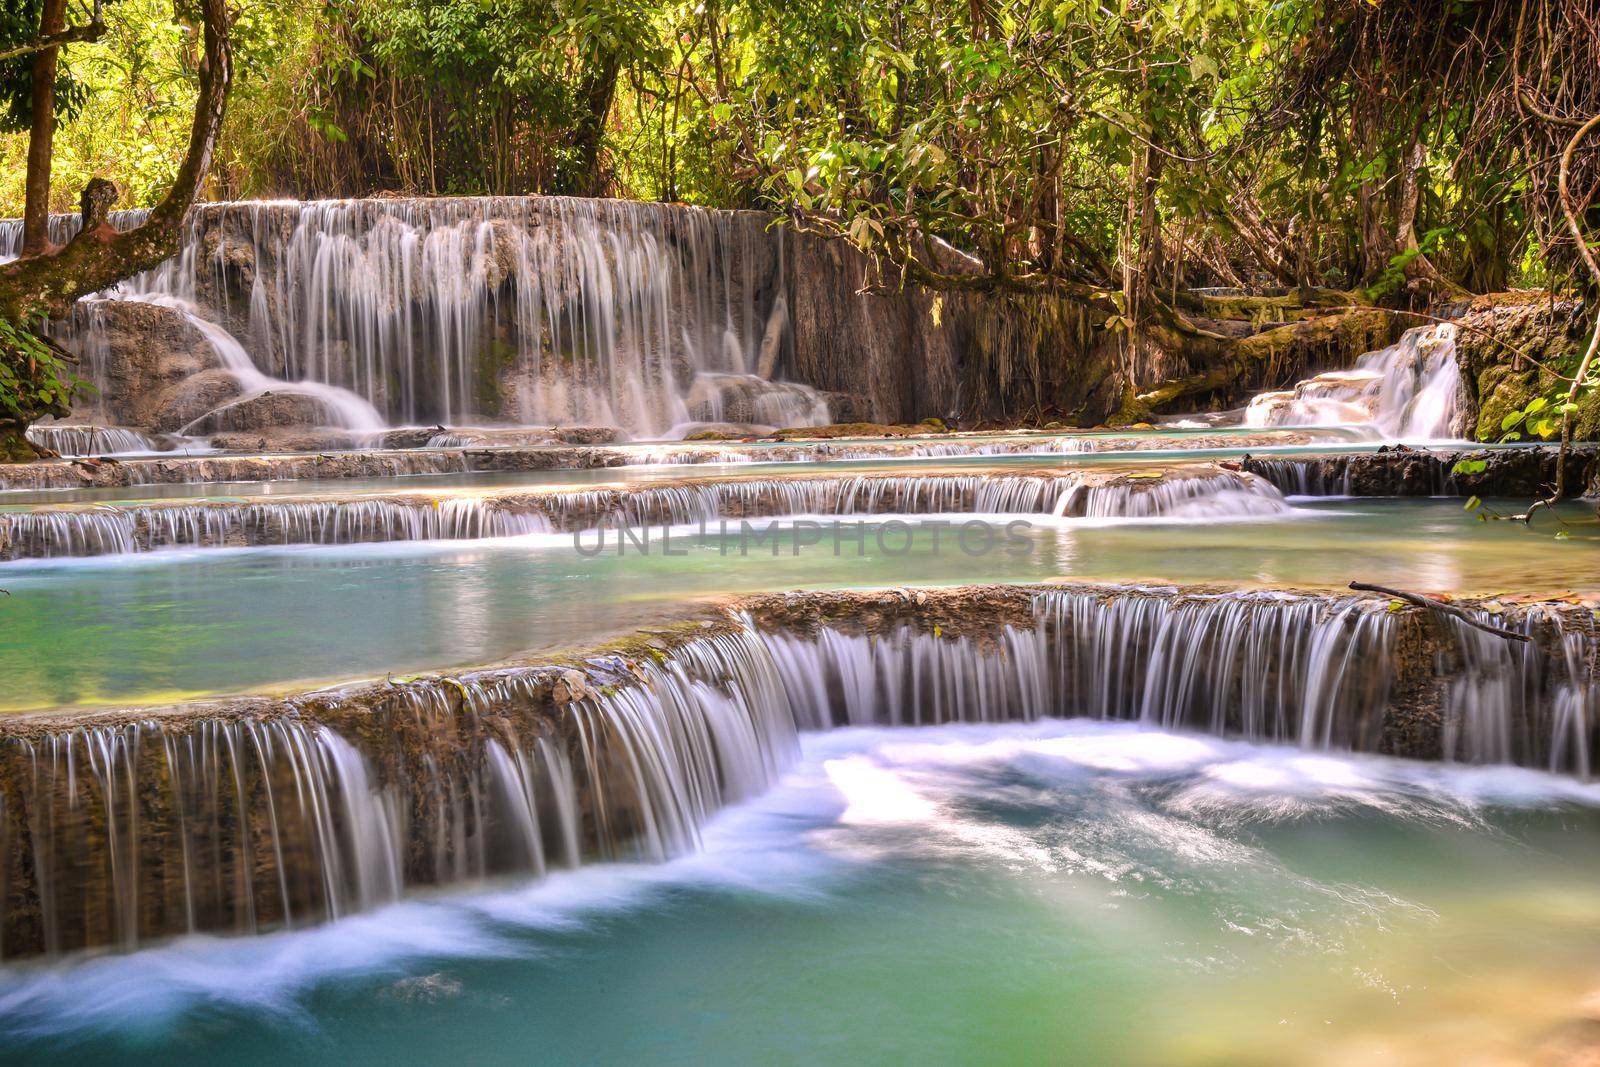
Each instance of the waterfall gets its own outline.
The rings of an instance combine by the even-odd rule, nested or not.
[[[574,866],[588,858],[661,860],[698,848],[700,826],[721,807],[764,791],[798,754],[794,719],[775,669],[755,634],[738,629],[692,642],[660,660],[635,664],[627,686],[583,689],[564,708],[550,706],[548,679],[526,675],[490,675],[442,685],[396,685],[388,691],[388,724],[377,747],[358,719],[335,726],[289,718],[144,721],[13,738],[0,751],[0,955],[55,954],[85,948],[133,948],[152,940],[197,931],[253,933],[334,919],[396,900],[405,888],[506,876],[537,877],[553,866]]]
[[[363,201],[247,202],[201,205],[191,211],[179,255],[118,287],[120,297],[164,303],[189,317],[251,392],[281,379],[337,403],[342,425],[377,420],[398,423],[604,424],[652,435],[722,415],[737,396],[743,421],[812,426],[829,421],[824,398],[805,386],[756,377],[777,361],[787,321],[781,298],[782,234],[751,213],[535,196]],[[4,226],[0,223],[0,250],[17,241]],[[53,224],[64,232],[77,224],[65,215]]]
[[[1284,513],[1290,509],[1274,486],[1254,475],[1218,470],[1162,479],[1140,478],[1108,485],[1100,475],[1068,471],[1050,475],[865,475],[819,478],[769,478],[437,498],[353,499],[145,504],[0,513],[0,559],[106,555],[178,547],[359,543],[490,538],[623,526],[682,525],[729,519],[821,515],[962,513],[1144,518],[1162,516],[1222,518]]]
[[[1396,344],[1361,356],[1353,370],[1326,372],[1298,383],[1292,390],[1258,394],[1245,409],[1244,424],[1253,427],[1369,425],[1384,438],[1406,440],[1437,440],[1460,436],[1462,381],[1456,358],[1456,326],[1446,323],[1407,330]]]
[[[1057,515],[1108,518],[1112,517],[1133,518],[1167,517],[1180,518],[1216,518],[1279,514],[1291,510],[1278,489],[1266,480],[1252,474],[1219,471],[1186,477],[1182,470],[1139,472],[1107,485],[1084,480],[1059,497],[1052,511]]]
[[[244,932],[323,921],[374,907],[399,896],[402,824],[391,798],[372,788],[366,761],[348,740],[326,727],[279,720],[263,722],[206,720],[178,733],[153,722],[78,729],[32,741],[15,741],[7,754],[8,806],[15,798],[22,810],[5,812],[7,893],[27,892],[38,912],[21,920],[40,950],[53,955],[87,946],[135,947],[149,938],[203,930]],[[16,917],[7,915],[8,936],[15,936]]]
[[[16,258],[21,254],[23,239],[23,221],[19,219],[0,219],[0,264]],[[55,245],[65,244],[81,230],[81,216],[75,213],[49,215],[47,222],[48,240]],[[127,231],[142,223],[149,215],[149,209],[133,209],[109,212],[108,223],[117,231]]]
[[[1447,757],[1475,763],[1510,763],[1545,766],[1554,771],[1570,771],[1586,777],[1594,771],[1591,756],[1600,724],[1600,685],[1586,665],[1595,660],[1597,645],[1594,635],[1561,626],[1559,617],[1544,606],[1533,606],[1509,627],[1534,637],[1543,627],[1555,631],[1558,653],[1550,657],[1538,641],[1515,643],[1453,619],[1449,621],[1457,657],[1440,668],[1451,673],[1440,746]],[[1473,616],[1490,625],[1507,626],[1505,621],[1479,609]]]
[[[751,600],[746,614],[594,655],[575,666],[506,667],[449,678],[394,679],[276,702],[258,698],[184,714],[50,730],[47,719],[17,723],[0,746],[0,953],[10,956],[132,946],[191,931],[248,933],[323,921],[391,902],[409,889],[502,877],[537,878],[550,869],[606,860],[660,860],[698,848],[702,826],[723,807],[766,791],[797,756],[799,730],[1089,716],[1325,749],[1387,750],[1409,731],[1434,729],[1441,755],[1589,772],[1600,717],[1593,626],[1579,614],[1533,609],[1516,624],[1551,640],[1522,648],[1468,627],[1443,630],[1432,657],[1417,654],[1422,613],[1395,614],[1381,598],[1267,592],[1229,595],[1116,589],[1004,590],[987,603],[962,590],[865,601],[860,594],[808,594],[825,625],[783,594]],[[945,633],[924,614],[960,621],[961,632]]]
[[[1321,597],[1271,593],[1173,597],[1064,592],[1041,595],[1038,606],[1043,621],[1055,634],[1056,675],[1066,688],[1065,701],[1074,713],[1109,719],[1135,719],[1170,730],[1184,728],[1315,747],[1375,748],[1391,677],[1392,618],[1381,603],[1355,597]]]
[[[86,425],[36,425],[29,426],[26,434],[29,440],[64,457],[83,457],[148,453],[160,450],[158,443],[150,436],[140,432],[123,428]]]
[[[494,502],[470,498],[434,500],[418,498],[407,501],[367,500],[149,505],[0,514],[0,558],[47,558],[119,554],[185,546],[212,547],[307,544],[328,545],[491,538],[550,532],[553,528],[541,512],[498,508]]]

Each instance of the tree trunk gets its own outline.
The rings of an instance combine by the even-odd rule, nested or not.
[[[59,55],[59,47],[46,47],[37,52],[33,59],[31,73],[30,134],[25,185],[25,202],[22,255],[31,255],[46,251],[50,245],[48,230],[55,117],[54,99]],[[60,33],[65,27],[65,0],[43,0],[40,29],[41,38]]]
[[[599,151],[606,121],[610,111],[620,70],[620,54],[615,50],[600,51],[579,95],[586,105],[586,110],[573,132],[571,140],[575,158],[569,176],[562,183],[562,191],[570,195],[593,197],[602,195],[605,186],[600,171]]]

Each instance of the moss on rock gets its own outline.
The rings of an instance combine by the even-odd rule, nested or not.
[[[1564,385],[1558,374],[1572,375],[1593,322],[1589,310],[1580,301],[1551,299],[1547,294],[1497,294],[1474,301],[1458,318],[1457,354],[1468,389],[1477,403],[1476,439],[1497,442],[1504,435],[1503,420],[1535,399],[1552,393]],[[1574,440],[1600,440],[1600,395],[1585,400],[1573,420]]]

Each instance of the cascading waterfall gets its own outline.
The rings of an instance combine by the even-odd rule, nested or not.
[[[1559,635],[1559,667],[1552,685],[1545,652],[1537,642],[1515,643],[1452,618],[1449,622],[1460,658],[1451,680],[1440,742],[1445,756],[1469,762],[1541,765],[1587,777],[1593,773],[1591,754],[1600,724],[1600,686],[1585,666],[1595,658],[1595,639],[1589,634],[1559,627],[1557,618],[1545,606],[1535,606],[1513,626],[1516,631],[1535,636],[1541,626],[1555,626]],[[1488,625],[1505,626],[1504,621],[1479,610],[1474,616]]]
[[[1059,497],[1052,510],[1058,516],[1106,518],[1214,518],[1280,514],[1291,510],[1280,492],[1270,483],[1252,474],[1226,471],[1199,477],[1173,477],[1159,471],[1137,473],[1107,485],[1083,480]]]
[[[1238,734],[1251,739],[1359,749],[1374,748],[1388,696],[1393,621],[1383,604],[1362,598],[1325,598],[1272,593],[1175,598],[1155,596],[1104,596],[1092,593],[1042,594],[1037,604],[1043,621],[1054,634],[1055,673],[1068,688],[1065,702],[1075,713],[1109,719],[1136,719],[1162,728]]]
[[[1365,600],[1262,594],[1174,599],[1168,595],[1043,593],[1036,600],[1037,623],[1031,628],[1007,627],[986,640],[949,639],[903,628],[888,634],[854,636],[827,630],[813,638],[767,637],[802,722],[808,730],[848,725],[928,725],[949,722],[995,722],[1058,715],[1141,721],[1166,729],[1189,729],[1318,747],[1372,748],[1387,696],[1390,626],[1381,605]]]
[[[526,675],[490,675],[441,685],[396,685],[389,694],[393,745],[363,754],[348,737],[363,736],[359,722],[341,729],[292,719],[167,722],[158,719],[10,740],[0,754],[0,955],[57,954],[84,948],[132,948],[156,939],[197,931],[253,933],[334,919],[396,900],[404,888],[504,876],[531,877],[590,858],[662,860],[697,847],[702,823],[724,805],[763,792],[798,754],[794,718],[775,670],[753,632],[733,631],[694,642],[661,661],[637,664],[629,686],[585,692],[563,708],[550,707],[548,682]]]
[[[1243,517],[1287,512],[1288,506],[1276,489],[1255,475],[1220,471],[1190,476],[1103,484],[1076,471],[1052,475],[931,475],[756,479],[474,497],[156,504],[0,513],[0,558],[43,558],[116,554],[182,546],[208,547],[291,544],[328,544],[488,538],[622,526],[681,525],[730,519],[816,515],[963,513],[1113,517]]]
[[[1244,424],[1253,427],[1370,425],[1384,438],[1406,440],[1438,440],[1459,436],[1462,382],[1455,350],[1457,327],[1446,323],[1407,330],[1396,344],[1361,356],[1353,370],[1327,372],[1300,382],[1291,390],[1263,393],[1252,399],[1245,412]]]
[[[902,621],[872,634],[744,616],[668,645],[653,639],[631,653],[603,653],[578,668],[504,668],[452,678],[393,679],[362,689],[308,694],[263,717],[260,701],[218,718],[165,717],[40,734],[36,725],[0,745],[0,951],[10,956],[134,945],[188,931],[252,932],[330,919],[394,900],[408,888],[507,876],[526,878],[591,859],[660,860],[697,847],[701,826],[723,806],[765,791],[796,756],[798,730],[1089,716],[1330,749],[1381,750],[1400,687],[1416,702],[1420,684],[1444,693],[1444,755],[1588,771],[1599,715],[1592,634],[1552,614],[1526,617],[1529,632],[1555,626],[1558,654],[1484,644],[1481,630],[1445,630],[1437,665],[1401,657],[1397,618],[1382,599],[1268,592],[1224,596],[1161,590],[1049,590],[988,626],[953,635],[916,624],[912,598],[899,601]]]
[[[1352,487],[1352,469],[1349,464],[1332,465],[1316,460],[1306,460],[1291,458],[1268,458],[1250,457],[1250,468],[1271,483],[1284,494],[1321,497],[1350,496]]]
[[[115,292],[81,301],[65,326],[67,339],[81,354],[88,379],[102,391],[107,387],[107,350],[98,302],[109,297],[136,299],[177,310],[206,340],[224,368],[234,375],[246,397],[274,388],[312,395],[324,404],[330,426],[357,431],[374,431],[386,426],[382,416],[365,400],[348,391],[314,380],[292,383],[280,381],[260,370],[237,340],[222,327],[205,316],[195,302],[192,287],[174,293],[165,287],[175,277],[165,265],[120,283]],[[38,442],[65,455],[98,455],[152,450],[148,437],[123,428],[101,428],[99,442],[125,446],[94,449],[97,439],[61,438],[75,450],[60,449],[42,439]],[[0,263],[16,257],[21,252],[22,228],[21,220],[0,220]],[[48,223],[51,243],[61,244],[71,239],[81,227],[81,217],[75,214],[51,215]],[[111,212],[110,223],[116,229],[127,230],[142,223],[148,215],[147,209]],[[38,427],[48,435],[53,427]]]
[[[16,258],[21,254],[23,239],[23,219],[0,219],[0,262],[6,262]],[[81,216],[75,213],[49,215],[47,222],[48,241],[55,245],[65,244],[81,230]],[[110,211],[107,222],[116,230],[126,231],[142,223],[149,215],[148,209]]]
[[[467,498],[405,502],[374,500],[251,503],[231,506],[183,505],[118,507],[103,506],[88,510],[0,514],[0,558],[48,558],[107,555],[183,547],[215,547],[306,544],[323,545],[492,538],[551,532],[552,526],[541,512],[496,508],[491,503]]]
[[[192,210],[179,256],[119,287],[121,295],[176,307],[208,334],[229,370],[338,389],[395,423],[605,424],[656,435],[692,421],[723,417],[727,395],[749,400],[743,421],[812,426],[827,421],[827,407],[817,392],[793,383],[767,383],[783,343],[781,234],[744,213],[561,198],[500,197],[370,201],[248,202],[202,205]],[[92,330],[82,343],[92,378],[96,371]]]
[[[1028,721],[1053,712],[1053,691],[1042,635],[1034,630],[1008,626],[991,639],[947,638],[903,628],[885,634],[855,635],[827,629],[809,638],[772,634],[765,638],[803,728],[814,731],[841,726],[914,726],[961,722]]]
[[[30,426],[25,433],[29,440],[64,457],[81,457],[138,454],[159,451],[159,445],[152,437],[140,432],[118,427],[46,424]]]
[[[402,824],[393,800],[373,790],[366,761],[350,742],[327,727],[280,720],[264,722],[208,720],[176,733],[155,722],[88,728],[12,744],[5,761],[9,772],[5,819],[4,899],[9,913],[21,895],[37,909],[5,916],[6,937],[17,938],[19,927],[36,951],[55,954],[88,946],[134,947],[152,937],[207,930],[243,933],[324,921],[396,900],[400,887]]]

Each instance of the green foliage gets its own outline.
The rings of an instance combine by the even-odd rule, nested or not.
[[[72,373],[59,351],[29,327],[0,318],[0,422],[27,423],[45,415],[65,416],[69,411],[74,393],[89,386]]]
[[[0,132],[25,131],[30,125],[32,56],[25,55],[0,62]],[[9,0],[0,11],[0,48],[20,45],[39,36],[43,0]],[[69,120],[80,111],[87,97],[87,89],[67,63],[58,60],[55,94],[55,109],[57,125]]]
[[[61,53],[61,69],[71,71],[72,87],[64,98],[58,85],[52,204],[53,210],[75,210],[79,193],[90,178],[98,176],[113,179],[125,193],[127,205],[151,205],[167,190],[183,156],[193,116],[196,35],[192,26],[175,20],[172,0],[119,0],[104,6],[106,28],[101,42],[71,46]],[[28,135],[22,132],[0,139],[0,205],[8,215],[21,214]],[[241,13],[235,39],[249,36],[250,18]],[[26,86],[30,61],[25,57],[11,62],[21,67],[20,85]],[[84,20],[83,9],[76,3],[69,5],[69,16],[75,23]]]
[[[1572,253],[1560,226],[1530,214],[1549,199],[1550,158],[1533,159],[1506,99],[1509,30],[1519,7],[1504,0],[1439,8],[1414,0],[1376,6],[1367,0],[1126,0],[1120,3],[944,0],[864,4],[716,0],[252,0],[238,5],[233,34],[238,77],[209,196],[575,192],[773,209],[900,266],[993,279],[998,287],[1081,286],[1128,291],[1114,326],[1131,339],[1146,322],[1148,293],[1182,285],[1366,288],[1373,300],[1411,301],[1421,278],[1441,275],[1476,289],[1562,281]],[[54,188],[57,208],[69,208],[90,175],[115,179],[133,204],[150,204],[168,184],[183,151],[193,99],[194,31],[169,0],[121,0],[108,6],[105,41],[67,49]],[[0,137],[0,199],[12,213],[21,208],[22,136]],[[0,15],[0,43],[36,26],[40,0],[18,0]],[[25,103],[27,60],[0,64],[0,102]],[[1567,77],[1556,63],[1546,89],[1574,92],[1589,82]],[[1558,19],[1537,47],[1566,48]]]
[[[1558,385],[1545,394],[1533,398],[1522,407],[1506,414],[1501,420],[1502,442],[1520,441],[1527,437],[1548,441],[1561,437],[1563,422],[1569,416],[1574,416],[1586,405],[1594,401],[1600,393],[1600,368],[1591,368],[1591,373],[1587,381],[1581,385],[1576,395],[1569,400],[1570,386],[1565,384]]]

